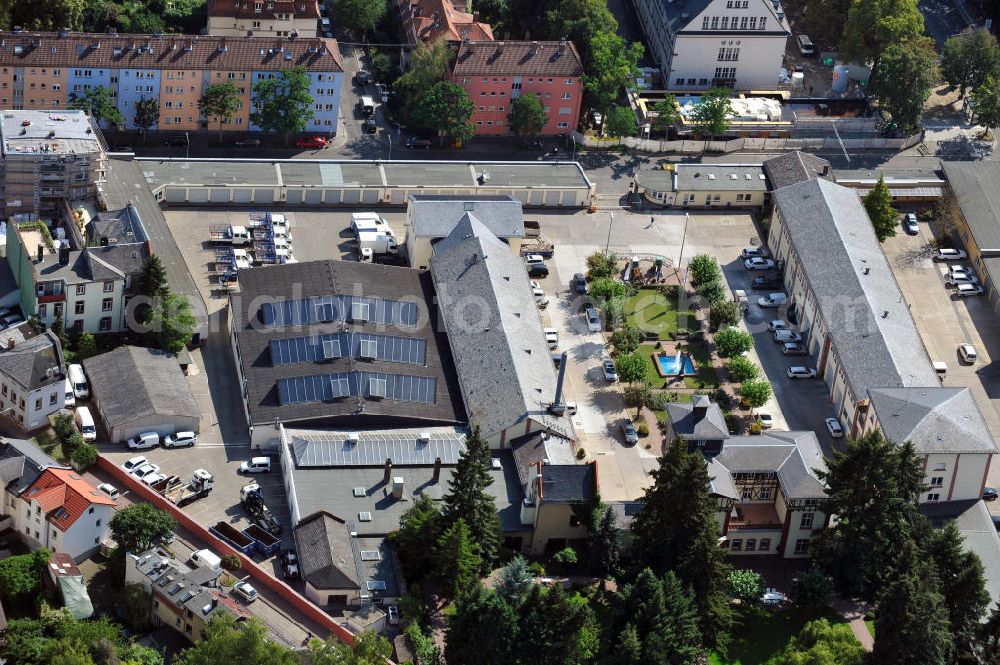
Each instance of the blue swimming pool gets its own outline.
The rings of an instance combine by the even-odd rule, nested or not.
[[[659,366],[661,373],[666,376],[675,376],[678,374],[691,375],[695,374],[695,368],[692,360],[690,356],[686,354],[679,355],[672,354],[670,355],[657,355],[656,360]],[[678,357],[682,358],[683,371],[679,370],[680,364],[678,361]]]

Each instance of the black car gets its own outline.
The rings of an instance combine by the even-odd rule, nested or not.
[[[547,277],[549,272],[547,267],[542,264],[528,264],[528,275],[531,277]]]
[[[405,147],[409,149],[429,149],[432,147],[432,143],[429,139],[416,137],[409,137],[405,143]]]
[[[163,140],[163,146],[184,147],[188,146],[189,142],[187,136],[172,136]]]
[[[751,287],[754,290],[773,290],[783,288],[782,280],[777,275],[772,275],[768,276],[762,276],[756,277],[752,280]]]
[[[998,496],[998,491],[996,488],[988,487],[984,487],[982,496],[983,500],[988,501],[992,501],[997,500]]]
[[[355,83],[360,86],[364,86],[370,83],[371,79],[368,73],[363,71],[356,72],[354,79]]]
[[[363,131],[366,133],[372,134],[376,133],[378,128],[376,119],[370,115],[364,120],[363,125]]]

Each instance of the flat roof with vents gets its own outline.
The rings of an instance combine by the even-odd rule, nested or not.
[[[767,185],[762,166],[745,164],[700,164],[676,164],[674,170],[676,177],[672,180],[676,185],[676,192],[709,191],[767,192]],[[658,191],[671,191],[673,187],[667,190],[652,188]],[[637,178],[644,187],[643,178]],[[648,171],[639,173],[647,174],[656,173]],[[650,180],[649,176],[644,176],[645,180]]]
[[[291,445],[293,459],[297,468],[348,467],[381,466],[390,458],[395,466],[433,466],[438,458],[443,465],[454,465],[465,448],[465,433],[455,428],[434,428],[429,432],[413,429],[370,431],[354,433],[322,430],[304,430],[286,429],[286,436]],[[365,487],[354,487],[354,497],[365,497]],[[423,440],[420,435],[430,433],[429,439]]]
[[[287,425],[357,428],[395,426],[408,427],[450,425],[465,420],[446,336],[434,325],[437,315],[430,276],[426,271],[348,261],[318,261],[269,267],[265,270],[243,271],[238,275],[242,297],[234,302],[233,314],[241,374],[245,378],[247,407],[252,425],[281,421]]]

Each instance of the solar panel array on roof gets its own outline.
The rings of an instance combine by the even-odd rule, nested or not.
[[[366,358],[424,366],[426,361],[426,340],[347,331],[313,336],[271,340],[269,344],[272,362],[276,366],[290,364],[314,362],[336,358]]]
[[[309,433],[307,440],[292,433],[292,445],[296,468],[319,467],[350,467],[381,466],[386,459],[392,459],[394,464],[401,467],[410,466],[432,466],[438,459],[443,465],[454,466],[465,449],[464,436],[455,434],[445,437],[432,434],[427,439],[390,432],[359,432],[356,439],[342,433],[317,433]],[[365,497],[365,487],[355,487],[355,496]]]
[[[383,325],[414,327],[417,322],[418,311],[416,302],[391,300],[371,297],[331,295],[279,301],[272,303],[264,303],[261,307],[261,319],[265,326],[284,327],[296,325],[307,325],[325,322],[367,322]]]
[[[328,401],[351,396],[373,399],[385,399],[395,401],[434,404],[436,392],[436,379],[432,377],[419,377],[415,376],[357,371],[278,379],[279,398],[282,405]]]

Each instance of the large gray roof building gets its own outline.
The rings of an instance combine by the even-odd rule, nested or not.
[[[734,437],[726,441],[721,452],[712,458],[714,464],[710,469],[716,469],[720,466],[733,474],[775,473],[785,496],[791,499],[826,499],[825,486],[816,474],[816,470],[826,471],[824,458],[814,432],[782,432],[770,431],[762,435]]]
[[[230,312],[237,366],[244,388],[246,413],[251,427],[278,421],[297,426],[367,427],[448,425],[464,420],[445,334],[438,332],[430,273],[407,268],[343,261],[319,261],[239,271],[240,295],[231,299]]]
[[[200,427],[200,410],[175,355],[145,347],[123,346],[109,352],[84,360],[83,365],[89,381],[92,399],[112,441],[123,441],[140,432],[154,431],[163,436],[179,431],[198,431]]]
[[[911,442],[919,454],[998,453],[997,444],[984,419],[969,387],[872,388],[868,391],[881,429],[886,438],[898,443]]]
[[[512,439],[540,429],[550,430],[572,439],[569,420],[554,417],[547,410],[555,400],[556,375],[523,262],[474,215],[464,215],[449,236],[435,245],[431,269],[444,325],[456,364],[463,398],[470,423],[481,428],[481,434],[495,446],[502,447]]]
[[[826,160],[800,151],[792,151],[764,161],[762,165],[764,173],[767,177],[771,189],[775,190],[798,183],[818,178],[833,179],[833,174],[830,163]]]

